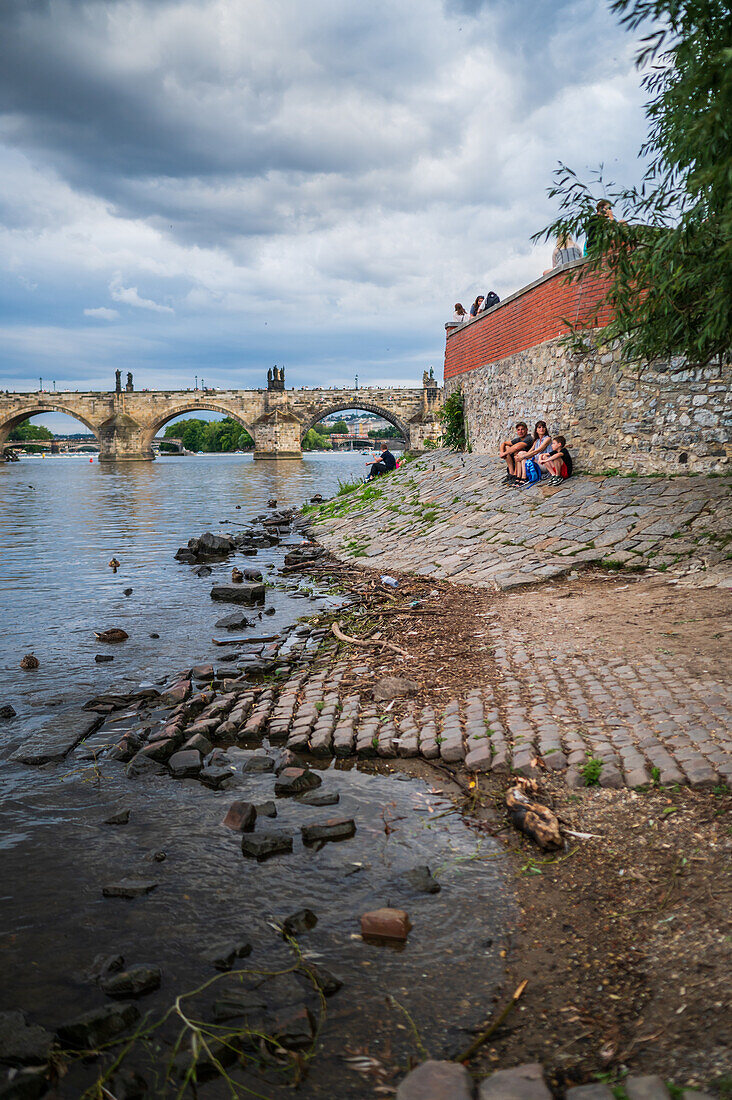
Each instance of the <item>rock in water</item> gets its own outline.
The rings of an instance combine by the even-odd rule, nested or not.
[[[293,852],[293,840],[291,835],[280,831],[270,831],[266,832],[245,834],[242,837],[242,851],[243,855],[256,859],[261,862],[275,855]]]
[[[37,765],[61,760],[86,737],[97,730],[103,721],[101,716],[90,717],[85,712],[70,712],[58,716],[44,725],[27,740],[20,745],[11,756],[11,760],[31,765]]]
[[[302,826],[301,832],[304,844],[308,845],[319,842],[338,841],[352,838],[357,830],[353,819],[337,819],[333,818],[323,823]]]
[[[286,918],[283,923],[283,933],[288,936],[294,936],[312,929],[317,925],[318,919],[315,913],[310,908],[303,908],[298,910]]]
[[[104,977],[100,980],[100,987],[105,994],[111,997],[137,997],[153,991],[160,987],[161,977],[161,970],[156,967],[137,965]]]
[[[361,931],[363,938],[374,942],[393,941],[405,942],[412,926],[407,913],[403,910],[388,908],[382,908],[364,914],[361,919]]]
[[[11,704],[8,704],[0,706],[0,720],[7,720],[17,715],[17,713]]]
[[[237,958],[243,958],[249,955],[253,949],[250,942],[244,940],[212,943],[203,954],[203,959],[219,970],[224,971],[231,970]]]
[[[322,779],[318,774],[307,769],[290,767],[286,767],[279,774],[275,784],[275,794],[281,796],[295,795],[315,788],[321,785]]]
[[[297,801],[301,804],[318,807],[324,807],[330,805],[336,805],[339,801],[340,797],[338,791],[316,789],[297,796]]]
[[[95,1049],[104,1044],[109,1042],[125,1032],[139,1019],[139,1012],[135,1006],[130,1004],[106,1005],[79,1016],[58,1028],[58,1034],[61,1042],[82,1049]]]
[[[24,1012],[16,1010],[0,1012],[0,1062],[11,1066],[32,1065],[41,1065],[47,1062],[54,1037],[42,1027],[29,1023]]]
[[[143,896],[151,892],[157,888],[158,883],[156,881],[141,879],[127,878],[104,886],[102,890],[103,896],[109,898],[122,898],[131,899]]]
[[[217,585],[213,587],[210,594],[211,598],[216,601],[255,604],[264,602],[265,596],[265,585],[257,582],[243,582],[235,585]]]
[[[231,804],[222,824],[233,831],[244,832],[251,832],[254,828],[257,816],[257,811],[255,807],[251,802],[245,801],[236,801]]]
[[[415,890],[424,893],[434,894],[441,891],[441,886],[433,876],[427,865],[419,865],[406,872],[405,877],[408,884]]]

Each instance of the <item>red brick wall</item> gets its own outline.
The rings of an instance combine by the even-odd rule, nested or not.
[[[540,344],[567,333],[565,319],[574,324],[592,321],[597,314],[596,327],[605,327],[611,319],[610,308],[603,304],[608,285],[607,278],[587,274],[569,284],[564,271],[558,270],[518,292],[469,323],[447,332],[444,372],[445,381],[490,363],[499,361],[515,353]]]

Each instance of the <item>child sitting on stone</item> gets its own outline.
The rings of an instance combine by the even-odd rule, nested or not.
[[[573,467],[572,457],[566,445],[566,438],[561,435],[554,437],[546,452],[537,456],[537,461],[543,473],[549,474],[549,484],[560,484],[571,476]]]

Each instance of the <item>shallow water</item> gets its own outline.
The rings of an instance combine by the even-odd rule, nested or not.
[[[82,746],[61,763],[32,769],[6,760],[19,741],[52,715],[112,686],[122,689],[219,655],[210,644],[215,620],[228,609],[209,600],[210,582],[228,576],[231,565],[214,566],[212,577],[200,580],[172,559],[177,546],[205,530],[226,531],[261,511],[271,495],[284,507],[319,492],[326,496],[364,467],[362,455],[312,456],[300,463],[256,464],[242,456],[174,459],[113,469],[66,459],[0,466],[0,594],[4,628],[0,636],[3,696],[20,714],[0,727],[0,1009],[22,1007],[49,1029],[105,1000],[85,971],[98,953],[122,953],[128,965],[147,962],[163,968],[162,987],[138,1005],[159,1015],[178,993],[199,986],[214,973],[200,956],[210,941],[245,935],[254,948],[244,967],[274,971],[292,964],[292,954],[272,925],[303,905],[315,910],[319,924],[299,938],[300,947],[343,978],[344,988],[329,1001],[318,1053],[299,1093],[310,1098],[372,1096],[379,1076],[359,1076],[343,1056],[363,1053],[386,1063],[448,1052],[467,1046],[467,1029],[485,1017],[501,973],[512,914],[499,849],[475,835],[422,780],[377,774],[371,766],[315,762],[326,786],[340,793],[340,805],[322,809],[279,798],[277,819],[264,824],[295,835],[294,853],[259,864],[243,858],[237,836],[219,824],[234,797],[260,801],[273,797],[273,775],[246,775],[240,792],[209,790],[196,782],[157,777],[129,782],[122,766],[109,761],[95,767]],[[407,909],[414,927],[403,952],[364,944],[358,935],[361,913],[387,904]],[[300,826],[335,816],[356,819],[355,838],[317,850],[301,845]],[[278,609],[258,629],[271,634],[321,605],[281,589],[267,589],[267,603]],[[128,875],[145,875],[159,883],[154,892],[138,900],[104,899],[102,885]],[[131,639],[115,649],[112,665],[95,665],[94,628],[123,625]],[[437,874],[443,890],[437,895],[416,894],[405,884],[404,871],[425,862]],[[258,1096],[277,1097],[288,1091],[271,1075],[246,1077]],[[79,1096],[88,1071],[75,1070],[65,1079],[60,1096]],[[103,819],[121,804],[131,809],[129,825],[104,826]],[[286,548],[274,546],[246,564],[280,564]],[[42,665],[36,673],[18,670],[19,657],[33,648]],[[113,553],[122,563],[116,576],[106,565]],[[151,862],[153,851],[165,851],[165,862]],[[201,1095],[224,1095],[213,1083]]]

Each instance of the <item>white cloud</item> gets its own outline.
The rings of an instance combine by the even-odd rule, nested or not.
[[[95,308],[85,308],[83,312],[85,316],[96,318],[103,320],[114,320],[120,316],[118,311],[114,309],[106,307],[97,307]]]
[[[58,368],[73,387],[130,361],[134,348],[140,384],[178,384],[178,374],[260,385],[268,364],[288,362],[288,379],[302,383],[409,376],[418,381],[425,366],[441,362],[445,322],[457,300],[467,303],[490,287],[504,297],[548,267],[551,248],[532,247],[529,237],[555,215],[545,193],[559,159],[582,172],[602,162],[628,183],[638,178],[635,156],[645,131],[631,42],[598,0],[448,0],[373,0],[369,6],[294,0],[62,0],[28,5],[19,0],[0,12],[0,142],[0,268],[13,276],[0,287],[0,326],[18,335],[0,354],[0,375],[34,378],[33,347],[62,346]],[[111,322],[121,310],[84,305],[108,294],[124,313],[125,326],[77,325],[80,314]],[[107,339],[101,366],[93,361],[88,335]]]
[[[115,276],[109,285],[110,296],[116,301],[139,308],[161,313],[174,313],[173,308],[162,305],[150,299],[142,298],[139,294],[137,287],[123,287],[120,276]]]

